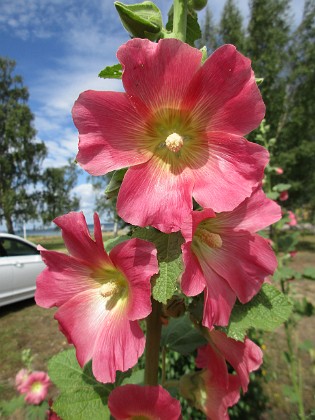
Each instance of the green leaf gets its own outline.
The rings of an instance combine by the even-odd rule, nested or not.
[[[127,168],[125,168],[118,170],[114,171],[110,181],[105,190],[105,194],[108,199],[112,198],[117,197],[118,193],[124,177],[127,170]]]
[[[304,269],[303,276],[306,278],[313,280],[315,280],[315,267],[307,267]]]
[[[130,236],[126,235],[121,235],[123,236],[118,236],[114,238],[111,238],[105,241],[104,244],[105,249],[107,253],[108,253],[117,245],[127,240],[130,240],[131,238]]]
[[[291,184],[288,184],[280,183],[274,186],[273,187],[273,191],[277,192],[281,192],[289,190],[291,188]]]
[[[39,405],[28,405],[26,408],[26,414],[25,419],[28,420],[45,420],[47,417],[47,412],[49,408],[48,402],[44,401]]]
[[[105,67],[99,74],[98,76],[101,78],[108,79],[106,78],[113,79],[121,79],[122,77],[122,68],[121,64],[116,64],[114,65]]]
[[[256,83],[258,86],[263,83],[264,79],[265,78],[255,78]]]
[[[145,1],[141,3],[127,5],[117,1],[114,4],[124,27],[132,37],[145,38],[154,41],[158,39],[163,25],[161,12],[157,6],[151,1]]]
[[[122,385],[131,384],[135,384],[140,385],[144,384],[144,369],[140,369],[132,373],[130,377],[126,378],[122,381]]]
[[[179,277],[181,275],[182,269],[181,246],[184,241],[182,235],[178,232],[169,234],[165,234],[153,228],[145,228],[143,229],[137,229],[132,236],[149,241],[154,243],[158,251],[159,273],[155,278],[155,283],[153,287],[153,295],[154,299],[162,303],[166,304],[168,299],[170,299],[176,291]]]
[[[274,200],[278,199],[280,194],[277,192],[269,192],[266,194],[268,198]]]
[[[95,379],[92,372],[92,365],[90,361],[82,370],[76,359],[74,348],[58,354],[51,359],[48,364],[48,372],[52,381],[59,389],[60,395],[53,404],[53,410],[64,420],[84,420],[88,419],[99,420],[109,419],[110,415],[107,405],[107,399],[114,386],[113,384],[102,384]],[[118,372],[117,376],[116,385],[120,385],[124,377],[130,373],[123,374]]]
[[[1,416],[2,415],[7,416],[11,416],[16,410],[21,408],[24,407],[25,403],[24,397],[25,396],[21,395],[19,397],[15,397],[8,401],[0,401],[0,418]]]
[[[287,280],[292,279],[296,277],[296,271],[290,267],[284,266],[285,267],[278,268],[274,274],[273,276],[274,280],[279,281],[283,280]]]
[[[287,297],[274,287],[268,284],[263,284],[261,290],[251,301],[246,304],[236,303],[232,311],[229,325],[227,328],[227,333],[229,337],[243,341],[245,337],[247,330],[251,328],[260,329],[264,331],[272,331],[288,319],[292,311],[292,304]]]
[[[183,316],[179,318],[171,318],[168,325],[162,328],[161,346],[165,346],[174,351],[178,352],[182,354],[187,354],[192,352],[199,347],[207,343],[207,341],[199,331],[193,326],[191,322],[187,316]]]
[[[313,342],[310,340],[304,340],[304,341],[298,344],[298,348],[301,350],[307,351],[312,350],[313,350],[314,346]]]

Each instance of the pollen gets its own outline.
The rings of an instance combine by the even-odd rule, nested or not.
[[[120,292],[120,288],[118,284],[112,281],[111,281],[103,284],[100,288],[100,294],[104,297],[110,297]]]
[[[222,246],[222,240],[220,235],[215,233],[213,233],[205,229],[197,229],[196,233],[195,234],[199,239],[210,247],[213,248],[221,248]]]
[[[182,147],[184,143],[184,141],[183,137],[176,133],[172,133],[166,138],[165,143],[166,147],[171,151],[175,153],[179,151]]]

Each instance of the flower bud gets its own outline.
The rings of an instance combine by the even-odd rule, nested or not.
[[[193,0],[191,1],[192,7],[193,9],[197,11],[201,11],[202,9],[206,7],[207,3],[207,0]]]
[[[154,41],[159,39],[162,28],[162,16],[158,7],[152,1],[143,1],[145,2],[131,5],[126,5],[117,1],[114,3],[123,25],[132,37],[145,38]]]

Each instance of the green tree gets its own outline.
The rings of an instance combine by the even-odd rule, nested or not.
[[[219,29],[220,44],[230,43],[236,46],[239,51],[243,52],[245,48],[245,35],[243,27],[243,19],[241,14],[234,2],[234,0],[227,0],[223,9],[220,22]]]
[[[75,211],[79,209],[80,203],[79,198],[75,196],[71,197],[71,191],[76,184],[78,176],[78,171],[75,163],[70,163],[69,165],[57,168],[46,168],[42,176],[43,189],[41,194],[40,213],[41,218],[44,224],[50,224],[54,218],[70,211]]]
[[[315,74],[314,70],[315,66],[315,0],[306,0],[305,2],[302,22],[293,33],[290,51],[290,70],[287,79],[287,92],[281,130],[275,151],[278,159],[285,171],[283,176],[285,181],[292,185],[287,204],[292,207],[307,205],[314,214],[315,206],[315,132]]]
[[[266,118],[271,129],[271,136],[276,135],[279,122],[283,113],[285,95],[286,83],[284,75],[287,65],[288,59],[288,46],[290,31],[289,6],[289,0],[250,0],[250,20],[248,26],[248,33],[245,54],[251,58],[253,68],[257,77],[263,77],[264,81],[261,86],[261,91],[266,107]]]
[[[206,46],[208,51],[208,54],[213,52],[218,46],[217,37],[217,28],[213,21],[213,15],[210,8],[208,6],[205,13],[205,17],[202,30],[202,36],[199,45],[200,48]]]
[[[36,218],[36,206],[38,195],[33,189],[39,179],[40,173],[40,166],[47,153],[45,144],[35,139],[36,132],[33,126],[33,116],[27,104],[29,95],[28,90],[23,84],[22,76],[14,75],[15,62],[7,58],[0,57],[0,221],[5,221],[8,232],[14,233],[13,222],[22,222]]]

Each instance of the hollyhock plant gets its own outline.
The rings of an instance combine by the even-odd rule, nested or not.
[[[267,198],[260,188],[257,188],[252,195],[231,212],[214,213],[213,209],[204,209],[200,211],[193,211],[182,227],[182,233],[186,242],[182,247],[185,270],[182,276],[181,287],[186,296],[194,296],[204,291],[205,295],[203,324],[211,329],[216,325],[224,326],[228,324],[231,311],[237,297],[242,303],[248,302],[260,289],[265,278],[274,272],[277,265],[277,261],[268,241],[254,233],[281,219],[281,209],[275,202]]]
[[[208,361],[211,361],[213,375],[217,375],[223,386],[228,384],[228,369],[226,361],[234,368],[238,376],[244,393],[247,391],[249,382],[249,373],[256,370],[261,366],[263,359],[263,355],[261,349],[252,341],[246,337],[244,342],[237,341],[227,336],[224,332],[217,330],[208,331],[207,334],[208,344],[198,349],[198,355],[196,361],[197,366],[202,366],[207,365]]]
[[[108,406],[113,417],[117,420],[141,419],[146,420],[178,420],[182,418],[181,411],[180,402],[172,397],[165,389],[160,386],[142,386],[130,384],[118,387],[111,392],[108,401]]]
[[[90,236],[83,213],[72,212],[66,215],[58,217],[54,221],[62,230],[63,239],[70,255],[52,251],[39,247],[43,260],[48,267],[38,276],[35,298],[38,305],[44,307],[58,306],[59,308],[55,315],[61,330],[76,348],[77,359],[81,367],[91,359],[94,376],[101,382],[115,382],[116,370],[125,371],[134,366],[144,350],[145,342],[144,335],[137,321],[146,317],[151,311],[151,292],[150,277],[158,272],[158,266],[155,247],[149,242],[138,239],[128,240],[116,245],[108,255],[104,249],[100,222],[98,216],[94,214],[94,241]]]
[[[153,226],[166,233],[178,231],[192,209],[192,197],[202,206],[218,212],[232,210],[251,194],[253,187],[261,181],[268,158],[268,152],[261,146],[247,141],[243,136],[257,127],[263,118],[265,109],[249,60],[239,53],[233,45],[225,45],[216,50],[202,65],[202,52],[176,39],[163,39],[156,43],[143,39],[132,39],[118,49],[117,56],[123,68],[122,80],[126,92],[85,91],[80,95],[73,108],[73,120],[79,132],[79,150],[76,161],[91,175],[102,175],[114,170],[128,167],[119,192],[117,202],[117,212],[126,222],[139,226]]]
[[[295,215],[292,211],[288,210],[289,224],[288,222],[289,226],[296,226],[297,224],[297,220]]]
[[[280,167],[276,167],[275,170],[276,174],[281,175],[284,173],[283,169]]]
[[[39,371],[35,371],[30,373],[27,379],[23,383],[20,387],[19,391],[23,394],[25,394],[25,401],[29,403],[29,404],[33,404],[37,405],[41,403],[46,398],[50,384],[50,379],[46,372]]]

